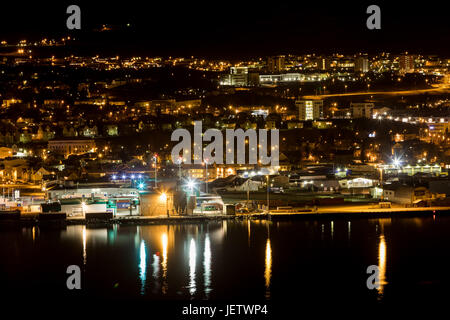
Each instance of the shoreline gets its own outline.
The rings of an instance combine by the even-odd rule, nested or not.
[[[435,207],[431,208],[409,208],[387,209],[367,209],[363,211],[331,209],[319,209],[318,211],[288,212],[270,212],[231,215],[191,216],[133,216],[117,217],[106,219],[90,219],[74,217],[67,217],[63,214],[55,214],[51,213],[45,215],[45,219],[39,217],[39,213],[31,216],[21,215],[16,212],[0,212],[0,226],[60,226],[75,225],[98,226],[121,225],[155,225],[205,223],[214,221],[245,220],[266,220],[270,221],[295,220],[299,219],[304,220],[335,219],[366,219],[389,218],[410,218],[419,217],[450,216],[450,207]],[[55,219],[51,216],[55,215]]]

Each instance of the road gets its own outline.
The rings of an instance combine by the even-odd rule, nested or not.
[[[393,204],[392,208],[380,208],[376,205],[353,205],[331,206],[320,206],[316,209],[309,207],[313,210],[310,212],[286,212],[274,210],[271,210],[271,215],[287,215],[312,214],[310,213],[319,214],[334,214],[357,213],[384,213],[407,212],[411,212],[434,211],[450,211],[450,207],[406,207],[398,205]],[[305,208],[303,208],[297,208],[301,210]]]
[[[436,92],[450,92],[450,85],[446,83],[441,83],[443,84],[438,84],[433,86],[433,88],[413,90],[409,90],[387,91],[374,91],[362,92],[340,93],[333,94],[315,95],[310,95],[301,97],[304,99],[323,99],[335,97],[359,96],[368,95],[416,95],[425,93]]]

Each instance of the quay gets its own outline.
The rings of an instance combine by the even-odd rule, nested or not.
[[[72,217],[59,213],[47,213],[43,216],[42,213],[21,213],[18,211],[0,211],[0,225],[6,222],[10,224],[14,223],[22,225],[40,225],[44,223],[47,225],[53,223],[67,225],[108,225],[112,224],[129,225],[177,224],[188,223],[201,223],[210,221],[256,219],[264,220],[323,219],[351,219],[402,218],[428,216],[450,216],[450,207],[431,207],[409,208],[400,207],[388,208],[382,208],[367,206],[334,206],[336,207],[304,208],[294,208],[290,209],[265,211],[258,213],[252,213],[229,215],[222,214],[206,215],[193,215],[181,216],[177,215],[167,216],[126,216],[114,217],[106,212],[87,215],[84,217]]]

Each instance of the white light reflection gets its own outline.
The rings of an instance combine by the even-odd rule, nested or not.
[[[270,287],[272,272],[272,255],[271,244],[270,239],[267,239],[266,245],[265,262],[265,270],[264,274],[265,280],[266,294],[266,298],[270,298]]]
[[[153,271],[152,275],[157,281],[158,279],[160,268],[160,259],[159,255],[155,254],[153,254],[153,261],[152,265]]]
[[[348,240],[352,239],[351,238],[351,223],[352,222],[348,221]]]
[[[332,241],[334,237],[334,223],[335,222],[331,221],[331,237]]]
[[[204,256],[204,260],[203,264],[204,268],[204,285],[205,295],[207,299],[209,298],[209,294],[211,291],[211,252],[209,235],[207,233],[205,237]]]
[[[163,258],[162,262],[163,276],[163,283],[162,290],[163,294],[166,294],[168,289],[167,280],[167,261],[168,241],[168,237],[166,233],[165,232],[162,236],[162,246],[163,250],[162,254]]]
[[[196,273],[195,275],[196,267],[196,245],[194,239],[191,239],[189,251],[189,272],[190,278],[189,287],[189,291],[192,297],[195,294],[196,290],[196,283],[195,279]]]
[[[140,261],[139,265],[141,284],[141,295],[144,295],[145,293],[146,272],[147,266],[146,253],[146,249],[145,245],[144,240],[141,240],[140,247]]]

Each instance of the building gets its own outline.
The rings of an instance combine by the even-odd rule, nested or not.
[[[272,84],[280,82],[317,82],[326,80],[329,78],[329,74],[325,73],[310,73],[306,74],[298,73],[282,73],[280,74],[263,74],[259,75],[259,82],[262,84]]]
[[[91,212],[112,212],[113,216],[126,215],[140,215],[140,191],[134,188],[124,188],[118,187],[112,184],[88,184],[66,184],[61,186],[57,186],[47,191],[48,199],[60,203],[62,212],[66,212],[70,216],[79,216]]]
[[[285,70],[285,56],[281,55],[277,55],[279,56],[268,57],[267,64],[267,68],[269,72],[280,72]]]
[[[401,185],[397,184],[389,185],[384,186],[383,191],[383,199],[386,201],[390,201],[395,203],[404,204],[412,204],[416,203],[420,201],[424,201],[432,199],[432,195],[426,187],[416,187],[414,188],[410,186]]]
[[[321,58],[319,61],[320,70],[321,70],[325,71],[330,69],[331,65],[331,63],[330,59],[326,58]]]
[[[77,154],[82,154],[95,151],[95,141],[90,139],[64,139],[62,140],[52,140],[48,142],[48,150],[55,153],[62,154],[66,157],[70,155]]]
[[[362,56],[355,58],[355,60],[354,72],[365,73],[369,71],[369,65],[368,58],[363,56]]]
[[[220,83],[221,85],[240,86],[247,86],[248,84],[248,67],[231,67],[230,69],[230,73],[225,75],[221,77]]]
[[[220,85],[239,86],[254,86],[259,85],[260,80],[259,77],[259,73],[248,67],[241,66],[237,67],[230,67],[230,73],[222,76],[220,80]]]
[[[351,113],[353,118],[372,118],[373,111],[374,107],[374,103],[351,103]]]
[[[407,73],[414,72],[414,56],[405,54],[399,57],[399,72],[402,73]]]
[[[295,103],[296,107],[298,107],[299,111],[299,117],[298,119],[302,121],[319,119],[323,117],[323,100],[297,100]]]

